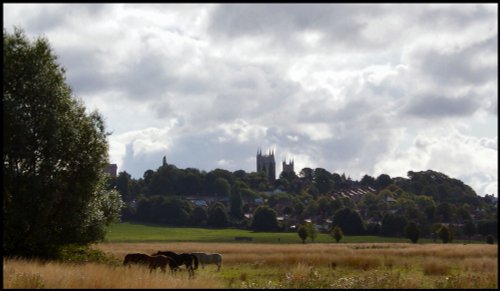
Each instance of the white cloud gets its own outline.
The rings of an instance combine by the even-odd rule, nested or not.
[[[467,179],[469,185],[475,189],[478,194],[482,195],[490,192],[497,183],[498,177],[497,171],[498,167],[498,162],[497,139],[478,138],[464,135],[453,127],[448,126],[440,129],[423,130],[414,139],[413,145],[407,149],[393,149],[393,151],[386,154],[383,160],[376,164],[376,173],[386,173],[392,176],[401,176],[406,177],[407,171],[424,171],[430,169],[442,172],[454,178],[461,179]]]

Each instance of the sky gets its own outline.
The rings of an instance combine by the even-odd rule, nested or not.
[[[16,26],[22,28],[30,39],[47,38],[61,66],[66,69],[66,80],[73,90],[73,95],[83,101],[88,111],[97,110],[103,116],[109,133],[109,160],[138,180],[147,169],[156,170],[164,157],[179,168],[196,168],[207,172],[216,169],[256,171],[256,151],[274,151],[279,177],[282,160],[294,160],[296,174],[304,167],[321,168],[359,180],[366,174],[375,177],[381,174],[407,178],[407,172],[433,170],[461,180],[475,190],[478,195],[493,194],[498,197],[498,4],[16,4],[3,4],[4,29],[11,34]]]

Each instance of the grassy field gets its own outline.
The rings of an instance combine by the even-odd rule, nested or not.
[[[45,263],[14,259],[4,259],[3,276],[3,288],[342,288],[387,288],[392,289],[415,288],[498,288],[498,245],[476,244],[421,244],[399,243],[364,243],[266,244],[170,242],[121,243],[103,243],[93,246],[116,258],[116,264],[104,265],[90,263],[80,264]],[[177,252],[190,252],[199,251],[220,253],[223,257],[223,265],[218,273],[215,265],[210,265],[203,269],[199,268],[194,279],[189,279],[187,272],[183,270],[175,274],[157,272],[149,273],[146,267],[136,266],[128,268],[121,265],[124,255],[137,252],[152,253],[158,250],[169,250]]]
[[[338,244],[328,234],[319,234],[316,242],[303,244],[296,233],[265,233],[234,229],[174,228],[123,223],[110,226],[105,242],[92,246],[112,258],[104,263],[72,263],[46,262],[14,258],[3,258],[3,288],[175,288],[302,288],[367,289],[384,288],[388,289],[451,288],[485,288],[498,289],[498,246],[477,242],[473,244],[454,243],[450,244],[434,243],[430,240],[420,240],[418,244],[411,244],[405,239],[363,236],[353,237],[347,236]],[[127,253],[154,253],[158,251],[221,253],[223,257],[223,265],[219,272],[214,264],[196,270],[195,279],[190,279],[185,270],[173,274],[156,271],[150,273],[146,266],[123,267],[122,262]],[[252,237],[252,242],[235,242],[233,237]]]
[[[235,237],[252,237],[251,243],[267,243],[290,244],[302,243],[296,232],[285,233],[281,232],[254,232],[249,230],[235,229],[216,229],[194,228],[181,228],[175,227],[153,226],[129,223],[114,224],[109,227],[105,241],[108,242],[235,242]],[[405,238],[383,237],[373,236],[345,236],[340,243],[373,243],[382,242],[386,243],[390,242],[395,243],[399,242],[405,243],[410,241]],[[329,235],[319,233],[315,241],[317,243],[331,243],[336,241]],[[421,238],[418,243],[433,243],[432,239]],[[455,243],[466,243],[466,241],[456,240]],[[484,243],[482,242],[474,241],[471,243]],[[306,242],[311,243],[310,238]]]

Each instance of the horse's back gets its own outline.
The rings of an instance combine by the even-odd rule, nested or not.
[[[131,263],[146,264],[150,263],[150,259],[151,257],[149,255],[141,253],[135,253],[131,254],[127,254],[124,259],[123,265],[127,265]]]
[[[209,254],[200,252],[191,253],[196,256],[200,262],[207,263],[218,263],[222,261],[222,255],[218,253]]]
[[[207,257],[208,258],[210,262],[218,263],[222,261],[222,255],[221,255],[218,253],[214,253],[212,254],[208,254]]]

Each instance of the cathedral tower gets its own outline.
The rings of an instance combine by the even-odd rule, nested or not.
[[[274,182],[275,181],[276,173],[275,168],[276,170],[274,155],[274,151],[270,151],[267,155],[263,155],[261,150],[260,149],[257,153],[257,172],[264,172],[270,181]]]
[[[285,173],[294,173],[294,160],[292,160],[288,163],[284,160],[283,159],[282,166],[282,172]]]

